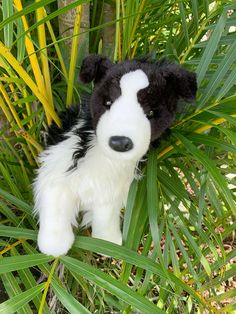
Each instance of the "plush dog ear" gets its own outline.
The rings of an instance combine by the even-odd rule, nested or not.
[[[196,97],[197,89],[197,85],[196,74],[187,70],[185,70],[182,66],[175,64],[170,64],[165,66],[162,70],[162,74],[166,81],[168,86],[175,91],[175,94],[177,97],[189,102],[194,101]]]
[[[112,65],[112,63],[107,57],[99,55],[92,54],[85,58],[82,63],[80,71],[80,78],[83,83],[88,83],[94,80],[95,83],[97,83],[103,78],[107,71]]]

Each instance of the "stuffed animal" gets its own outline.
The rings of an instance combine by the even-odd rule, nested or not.
[[[49,130],[48,141],[48,147],[41,153],[39,160],[41,164],[33,185],[35,198],[35,211],[39,216],[40,227],[38,237],[38,244],[40,251],[46,254],[56,256],[66,254],[74,242],[73,226],[77,225],[76,219],[79,211],[85,212],[83,224],[92,226],[92,236],[122,245],[122,234],[120,228],[120,209],[125,206],[130,185],[135,176],[136,168],[139,161],[147,152],[151,142],[155,141],[170,126],[174,119],[178,100],[193,101],[197,92],[196,76],[179,65],[163,61],[152,63],[146,60],[140,60],[126,61],[114,64],[107,57],[96,55],[90,55],[81,63],[80,78],[83,83],[94,82],[94,88],[88,104],[84,104],[80,107],[73,107],[62,115],[62,129],[53,124]]]

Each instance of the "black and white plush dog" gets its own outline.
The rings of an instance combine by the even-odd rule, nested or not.
[[[80,78],[85,84],[94,81],[95,87],[88,105],[82,106],[81,110],[74,108],[66,112],[62,118],[62,129],[58,129],[54,124],[49,131],[49,146],[40,156],[41,166],[34,184],[35,204],[35,211],[39,214],[40,226],[38,238],[39,249],[44,253],[56,256],[66,254],[73,244],[74,238],[72,226],[76,226],[76,218],[79,211],[85,211],[84,223],[92,226],[92,236],[122,245],[122,235],[120,229],[120,209],[125,205],[130,185],[135,175],[135,170],[138,162],[147,151],[151,142],[157,139],[170,126],[174,119],[178,100],[183,99],[190,102],[195,98],[197,87],[195,75],[178,65],[165,62],[153,63],[146,61],[126,61],[113,65],[110,60],[103,56],[91,55],[84,60],[81,67]]]

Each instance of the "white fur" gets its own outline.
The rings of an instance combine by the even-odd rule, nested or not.
[[[112,105],[110,110],[106,111],[100,119],[97,126],[97,133],[98,143],[106,155],[111,158],[122,160],[129,160],[138,161],[147,151],[150,143],[151,133],[150,123],[146,117],[141,106],[138,102],[137,93],[140,89],[147,87],[149,83],[146,74],[141,70],[137,70],[123,75],[120,82],[121,91],[121,95]],[[129,137],[132,141],[134,145],[133,149],[124,153],[116,152],[109,147],[109,138],[116,135]]]
[[[97,129],[97,135],[93,138],[91,147],[83,158],[79,159],[76,169],[68,171],[72,164],[72,156],[78,146],[78,137],[71,132],[67,133],[67,139],[45,150],[40,156],[41,166],[34,184],[35,204],[35,211],[39,214],[40,226],[38,241],[39,248],[43,253],[56,256],[66,254],[72,245],[74,238],[72,226],[76,226],[76,218],[78,210],[85,211],[84,224],[92,224],[92,233],[93,237],[104,239],[119,244],[123,243],[120,228],[120,209],[125,206],[130,185],[133,179],[137,162],[147,151],[150,141],[150,124],[137,100],[137,92],[148,85],[148,80],[144,72],[138,70],[124,75],[120,80],[121,95],[113,104],[111,108],[100,118]],[[109,138],[116,135],[130,137],[135,145],[131,151],[119,153],[112,150],[108,144]],[[79,121],[77,128],[83,126]]]

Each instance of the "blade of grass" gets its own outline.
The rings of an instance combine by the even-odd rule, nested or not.
[[[224,293],[218,294],[215,296],[211,297],[208,299],[210,302],[214,301],[219,302],[223,300],[229,299],[230,298],[234,298],[236,295],[236,289],[232,289],[232,290],[227,291]],[[223,307],[222,311],[224,309]]]
[[[209,110],[207,111],[215,115],[220,118],[224,118],[224,121],[226,121],[230,122],[233,126],[236,126],[236,115],[234,118],[234,115],[232,116],[226,114],[222,112],[212,111],[214,110]]]
[[[229,270],[225,271],[222,275],[222,273],[219,273],[217,277],[215,277],[209,282],[210,281],[205,281],[200,290],[203,291],[212,287],[216,285],[222,284],[221,283],[226,281],[235,276],[236,268],[236,266],[234,265],[232,265]],[[223,267],[225,264],[224,262]]]
[[[19,275],[22,283],[27,290],[32,288],[36,286],[38,284],[33,275],[30,269],[26,268],[27,269],[19,270],[17,272]],[[34,304],[38,312],[38,310],[40,305],[40,301],[41,293],[39,293],[36,297],[32,299],[32,301]],[[51,312],[48,307],[48,306],[45,305],[44,308],[44,314],[50,314]],[[15,255],[19,256],[20,254],[16,249],[12,249],[11,252],[14,256]]]
[[[227,77],[227,78],[224,83],[224,84],[221,88],[219,92],[218,91],[217,95],[216,101],[218,101],[225,96],[230,89],[235,85],[236,77],[236,66],[230,73]],[[236,49],[235,50],[236,52]]]
[[[144,282],[142,280],[143,277],[145,272],[144,271],[142,268],[137,268],[137,269],[133,285],[133,290],[137,290],[138,289],[138,292],[143,295],[145,294],[141,292],[139,291],[144,289],[142,288],[146,289],[143,286]],[[147,256],[149,253],[151,249],[152,243],[152,237],[150,233],[149,233],[144,243],[142,252],[140,253],[144,256]],[[153,257],[154,254],[152,254],[152,259],[155,260]],[[139,289],[137,288],[141,285],[140,289]],[[150,280],[150,275],[149,278]]]
[[[70,313],[74,314],[81,313],[81,314],[90,313],[89,311],[85,309],[83,305],[78,302],[62,285],[61,281],[54,272],[51,282],[51,287],[53,291],[61,303]],[[40,271],[49,276],[50,272],[50,265],[49,265],[45,263],[38,265]],[[25,242],[24,244],[24,248],[28,254],[37,254],[37,252],[29,243]],[[45,305],[44,307],[44,312],[45,310]]]
[[[13,120],[12,114],[11,113],[7,106],[6,106],[4,101],[2,97],[1,96],[0,94],[0,107],[8,121],[8,122],[12,122]]]
[[[8,300],[4,302],[0,305],[0,313],[3,314],[14,314],[26,304],[34,298],[42,291],[44,284],[40,284],[24,292],[22,292]],[[25,313],[32,313],[32,312],[29,307],[28,310],[29,311]]]
[[[200,85],[207,71],[209,65],[213,57],[215,52],[218,47],[218,44],[223,33],[225,26],[227,18],[227,11],[225,10],[224,9],[211,36],[207,43],[207,44],[201,59],[196,70],[197,75],[198,85]]]
[[[236,305],[234,304],[230,304],[225,306],[224,306],[222,310],[223,310],[227,313],[230,313],[231,314],[235,312],[236,310]]]
[[[136,195],[137,196],[135,200],[134,207],[132,208],[132,212],[130,221],[129,228],[127,231],[127,239],[125,242],[125,246],[131,248],[135,249],[136,248],[138,243],[139,243],[139,239],[137,242],[137,236],[136,234],[137,228],[134,227],[137,226],[141,223],[140,218],[141,213],[142,215],[142,209],[144,205],[145,201],[145,195],[146,183],[144,178],[139,184],[138,191]],[[139,233],[138,237],[142,236]],[[142,219],[142,225],[144,221]],[[131,202],[130,205],[132,205]]]
[[[0,210],[1,214],[2,214],[10,220],[8,221],[11,221],[14,225],[18,226],[20,223],[20,221],[17,215],[15,215],[11,208],[8,207],[5,203],[0,200]]]
[[[6,168],[3,163],[0,162],[0,171],[9,187],[9,190],[18,198],[22,199],[22,195],[18,187],[12,179],[12,175]]]
[[[38,88],[38,87],[27,73],[20,64],[10,52],[3,44],[4,43],[0,42],[0,55],[2,55],[9,63],[12,67],[25,82],[27,85],[32,91],[43,105],[45,110],[52,118],[56,123],[59,127],[60,125],[60,120],[57,115],[56,113],[49,103],[47,99],[44,95]]]
[[[198,149],[185,137],[179,133],[177,134],[176,132],[176,137],[183,143],[188,152],[196,158],[205,167],[214,181],[218,188],[222,192],[225,197],[225,199],[231,209],[233,213],[236,213],[236,206],[229,189],[228,190],[227,184],[224,178],[216,167],[213,161],[208,158],[207,158],[206,154],[203,153]]]
[[[222,82],[224,77],[227,73],[230,68],[235,61],[236,59],[236,52],[235,54],[236,48],[236,40],[234,43],[229,49],[222,60],[217,69],[211,78],[210,81],[205,89],[203,94],[199,101],[201,101],[201,106],[203,107],[204,105],[213,94],[215,91],[217,86]],[[219,101],[225,93],[217,92],[217,100],[215,101]],[[232,84],[228,86],[230,87],[229,88],[233,85]]]
[[[133,181],[130,187],[129,192],[126,208],[124,215],[123,232],[123,241],[126,241],[128,236],[128,232],[130,227],[130,224],[132,216],[132,212],[135,202],[135,200],[138,188],[138,184],[137,180],[133,180]]]
[[[59,260],[59,258],[56,258],[53,263],[51,267],[51,269],[47,280],[45,284],[43,295],[41,300],[38,312],[38,314],[42,314],[44,313],[44,309],[45,301],[47,296],[48,290],[50,286],[54,272]]]
[[[199,9],[198,5],[198,1],[196,0],[191,0],[191,4],[192,8],[193,18],[195,26],[195,29],[198,30],[199,26],[199,18],[198,11],[199,13],[198,9]]]
[[[134,39],[135,34],[137,30],[137,27],[141,17],[141,14],[145,6],[146,2],[146,0],[142,0],[138,7],[137,14],[135,18],[135,20],[132,29],[131,36],[129,38],[128,47],[127,45],[127,50],[126,54],[128,55],[128,51],[130,50],[130,51],[129,55],[133,57],[134,57],[136,50],[137,46],[134,46],[133,51],[131,51],[131,45]]]
[[[25,48],[25,36],[21,36],[24,32],[24,28],[23,23],[21,18],[17,18],[15,21],[15,22],[17,29],[17,60],[20,62],[22,62],[25,56],[26,49]]]
[[[83,314],[87,314],[92,313],[88,310],[80,303],[69,293],[55,281],[53,279],[52,281],[52,287],[55,294],[60,301],[63,306],[72,314],[79,314],[77,313]]]
[[[27,204],[27,203],[20,199],[14,196],[0,188],[0,196],[4,199],[5,199],[11,203],[17,206],[17,208],[21,209],[22,210],[31,216],[32,216],[32,207]]]
[[[194,143],[203,144],[207,146],[218,148],[222,150],[222,151],[231,152],[234,154],[236,153],[236,147],[233,145],[222,140],[217,138],[216,136],[212,136],[208,134],[200,134],[194,133],[189,135],[188,134],[188,139],[192,141]]]
[[[178,3],[182,25],[183,30],[186,41],[186,46],[190,45],[189,44],[189,39],[188,28],[186,20],[187,20],[186,16],[185,11],[183,0],[179,0],[181,1],[178,1]]]
[[[66,101],[66,106],[68,107],[72,104],[73,98],[74,77],[75,75],[76,63],[78,52],[79,35],[80,29],[82,10],[82,5],[79,5],[76,9],[76,14],[74,24],[73,37],[72,42],[71,55],[69,71],[68,80],[67,96]]]
[[[191,246],[191,247],[196,254],[204,268],[209,277],[211,276],[211,268],[207,260],[199,248],[195,240],[183,222],[177,217],[176,219],[177,225],[178,225],[181,232],[183,232],[186,237],[188,241],[188,245]]]
[[[93,251],[98,253],[107,255],[117,259],[121,259],[132,265],[135,265],[141,268],[145,269],[169,282],[169,280],[166,276],[165,272],[162,268],[161,265],[151,260],[151,259],[141,255],[127,248],[107,242],[103,240],[85,237],[78,237],[74,244],[75,247]],[[171,280],[175,285],[180,287],[187,292],[193,296],[199,302],[206,305],[205,300],[201,298],[201,296],[196,293],[190,286],[186,285],[186,283],[175,276],[169,271],[169,276]]]
[[[128,234],[127,238],[124,244],[126,247],[131,248],[134,250],[137,250],[140,243],[140,241],[143,235],[144,229],[146,225],[147,219],[147,213],[145,209],[146,205],[146,197],[145,193],[146,187],[146,179],[143,179],[140,183],[138,188],[137,197],[135,201],[135,205],[132,210],[132,214],[129,227]],[[122,267],[122,273],[120,277],[122,282],[123,282],[127,283],[132,269],[132,265],[129,265],[123,262]]]
[[[41,0],[40,2],[31,4],[25,7],[24,8],[23,10],[19,11],[6,19],[3,20],[0,24],[0,30],[6,25],[13,21],[17,20],[16,19],[35,11],[36,9],[49,4],[56,1],[57,0]]]
[[[23,240],[19,240],[15,242],[15,243],[7,245],[5,247],[1,252],[0,250],[0,254],[1,256],[7,252],[12,250],[17,246],[23,243],[25,241]]]
[[[4,42],[7,47],[11,49],[13,41],[13,21],[5,25],[3,29],[4,33]],[[3,0],[2,3],[2,16],[3,20],[5,20],[13,15],[13,4],[12,0]]]
[[[38,88],[41,94],[44,94],[46,99],[47,99],[48,106],[53,110],[53,105],[51,102],[52,99],[48,98],[47,91],[45,84],[44,77],[42,74],[37,57],[35,53],[34,45],[33,44],[30,33],[29,32],[25,38],[25,44],[28,55],[31,65],[36,82]],[[22,11],[23,9],[22,5],[21,0],[13,0],[15,6],[18,11]],[[30,27],[28,27],[28,23],[25,16],[22,16],[22,20],[24,27],[25,31],[26,30]],[[47,110],[45,111],[48,123],[50,126],[51,120],[52,122],[51,117]],[[40,34],[39,39],[39,43],[42,44],[42,37]],[[40,26],[43,27],[43,25]],[[45,44],[44,47],[45,49]]]
[[[220,118],[212,121],[210,122],[212,123],[206,124],[202,127],[197,128],[195,131],[195,133],[199,133],[199,134],[211,129],[213,127],[222,124],[226,121],[224,118]],[[163,157],[173,150],[175,146],[171,145],[167,147],[160,152],[157,157],[159,159]],[[175,142],[175,144],[176,146],[181,144],[181,141],[179,140]],[[236,117],[236,114],[233,114],[229,116],[232,117]]]
[[[8,274],[1,275],[1,278],[7,293],[10,299],[0,304],[0,313],[2,314],[15,313],[15,309],[14,305],[17,307],[17,313],[22,314],[29,314],[33,313],[30,307],[27,303],[29,303],[25,300],[22,300],[21,296],[23,292],[22,291],[17,281],[17,279],[12,273],[8,273]],[[22,303],[18,304],[19,300],[23,301]],[[18,298],[16,297],[20,296],[18,300]],[[16,300],[17,304],[15,304]],[[32,298],[34,297],[33,295]]]
[[[67,268],[75,273],[79,273],[86,278],[91,281],[102,287],[114,295],[115,295],[135,308],[140,310],[146,313],[165,313],[158,308],[152,303],[142,296],[139,295],[125,285],[118,281],[113,279],[113,278],[89,265],[81,262],[70,257],[65,256],[60,259]]]
[[[68,81],[68,75],[64,60],[63,59],[61,51],[58,44],[56,42],[56,37],[54,33],[54,31],[51,25],[50,21],[46,21],[46,24],[51,37],[52,41],[54,44],[55,49],[57,53],[58,58],[61,66],[62,72],[66,81]]]
[[[117,0],[116,3],[116,24],[115,41],[114,55],[113,59],[115,63],[117,60],[117,58],[120,62],[120,56],[118,54],[119,44],[120,28],[120,24],[119,20],[120,14],[120,9],[121,3],[120,5],[120,0]]]
[[[20,129],[22,127],[20,118],[19,117],[13,105],[5,88],[4,89],[4,85],[0,82],[0,91],[2,94],[4,98],[6,103],[7,103],[9,110],[10,108],[11,113],[14,118],[16,122]],[[9,122],[11,122],[10,120]]]
[[[207,186],[207,190],[206,192],[209,199],[213,208],[215,208],[216,213],[219,217],[223,217],[224,216],[224,212],[223,205],[219,199],[219,196],[216,190],[216,189],[212,183],[213,182],[208,182]]]
[[[19,129],[20,130],[16,130],[15,128],[15,132],[17,136],[19,135],[25,138],[27,142],[31,143],[38,151],[39,153],[42,149],[42,148],[32,137],[29,133],[25,131],[21,123],[21,121],[19,117],[17,112],[16,112],[15,108],[11,102],[7,92],[4,87],[2,83],[0,81],[0,91],[4,97],[5,100],[8,106],[9,109],[10,107],[11,114],[4,104],[1,100],[0,103],[0,105],[2,108],[9,122],[12,126],[14,129],[13,119],[14,118]]]
[[[1,237],[5,237],[21,239],[27,239],[35,241],[37,238],[37,234],[35,230],[26,229],[17,227],[13,227],[9,226],[0,225],[0,235]]]
[[[71,3],[66,6],[59,9],[47,15],[41,20],[37,22],[36,22],[32,25],[24,32],[19,35],[19,37],[17,37],[17,41],[22,35],[22,37],[27,35],[27,33],[31,32],[42,24],[46,23],[52,19],[53,19],[56,17],[61,15],[83,3],[85,4],[90,2],[92,0],[75,0],[75,1]],[[58,40],[54,40],[50,45],[47,45],[47,49],[48,48],[51,46],[55,45],[55,43],[60,43],[60,42],[70,38],[70,36],[67,37],[63,38],[62,38]],[[90,31],[95,30],[102,28],[107,25],[114,23],[113,20],[112,22],[108,22],[108,23],[101,26],[99,26],[93,29],[90,29]],[[19,15],[18,13],[25,12],[26,7],[21,11],[17,13],[14,15]],[[41,7],[41,4],[39,7],[39,5],[35,8]],[[1,28],[1,22],[0,24],[0,30]],[[43,1],[42,0],[39,2],[41,3]],[[13,46],[15,43],[16,42],[13,42]],[[50,0],[53,1],[57,1],[55,0]],[[38,3],[37,1],[36,5]],[[22,14],[20,15],[25,15],[23,14]],[[38,52],[37,50],[36,53]]]
[[[164,270],[165,270],[165,264],[162,253],[160,242],[161,244],[161,239],[159,233],[158,219],[161,215],[161,211],[159,205],[159,194],[158,196],[159,189],[157,186],[157,165],[156,152],[153,148],[150,152],[149,150],[147,168],[147,204],[149,223],[152,236],[154,244],[154,247],[157,252],[160,262]],[[168,274],[166,271],[166,275],[168,278]]]
[[[189,257],[185,247],[184,246],[181,238],[179,235],[179,233],[170,219],[168,219],[168,224],[172,233],[173,233],[175,240],[181,252],[186,263],[188,267],[188,270],[194,279],[194,280],[198,282],[199,281],[198,276],[198,275],[194,269],[194,268],[191,262],[190,257]]]
[[[1,259],[0,260],[0,274],[2,274],[22,269],[31,267],[37,265],[49,262],[49,261],[53,260],[53,257],[47,256],[43,254],[34,254],[32,255],[25,255],[17,256],[5,257]]]
[[[50,73],[48,61],[48,55],[46,45],[47,45],[46,40],[45,24],[41,24],[38,28],[38,35],[40,51],[40,56],[42,68],[43,78],[44,76],[45,87],[47,98],[49,102],[52,106],[53,108],[53,101],[51,83]],[[36,14],[37,21],[39,21],[43,19],[46,15],[45,9],[42,7],[37,9]],[[36,0],[37,3],[41,0]]]
[[[128,263],[132,264],[147,270],[159,276],[168,281],[168,278],[166,278],[165,273],[160,265],[151,260],[151,259],[141,255],[129,249],[106,241],[98,239],[86,237],[77,237],[73,247],[80,248],[85,250],[89,250],[115,258],[124,260]],[[11,236],[17,238],[22,238],[36,240],[36,232],[33,230],[2,226],[0,224],[0,236]],[[173,283],[180,287],[191,295],[202,304],[206,304],[204,299],[203,299],[189,286],[181,280],[176,277],[170,272],[169,276]],[[33,253],[37,255],[33,249],[28,252]],[[30,246],[27,242],[23,245]],[[39,266],[43,265],[45,264],[41,264]]]

